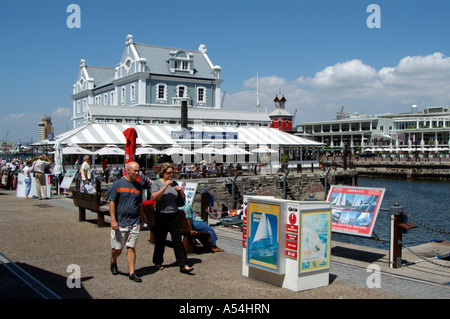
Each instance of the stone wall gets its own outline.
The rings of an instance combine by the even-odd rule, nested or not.
[[[368,162],[366,163],[354,163],[354,167],[360,176],[390,177],[409,178],[433,178],[437,179],[450,180],[450,164],[426,163],[413,162],[405,163],[386,162],[382,163],[372,163]]]
[[[324,200],[324,185],[325,173],[321,172],[294,174],[291,172],[287,177],[287,199],[304,200],[312,194],[319,200]],[[283,187],[282,183],[284,176],[283,174],[274,175],[240,176],[236,179],[236,199],[241,199],[248,191],[252,191],[258,195],[265,196],[274,196],[277,198],[283,198]],[[201,205],[201,193],[204,185],[206,185],[209,193],[213,195],[215,202],[214,207],[219,211],[223,202],[230,210],[232,206],[232,197],[227,188],[227,183],[230,188],[233,178],[210,178],[208,179],[202,179],[190,180],[198,183],[197,191],[194,200],[194,209],[199,212]],[[357,173],[351,169],[347,171],[331,171],[328,176],[327,186],[338,184],[357,186]],[[238,200],[237,209],[241,204]]]

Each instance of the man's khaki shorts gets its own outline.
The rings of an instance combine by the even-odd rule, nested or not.
[[[140,231],[140,224],[133,224],[135,225],[121,227],[120,225],[118,230],[111,229],[111,248],[117,250],[121,250],[125,245],[131,248],[135,248]]]

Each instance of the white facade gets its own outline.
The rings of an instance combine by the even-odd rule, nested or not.
[[[387,149],[397,149],[417,147],[424,149],[437,148],[448,149],[450,142],[450,107],[446,106],[431,107],[427,107],[421,112],[417,111],[417,106],[413,105],[410,113],[384,114],[375,115],[355,114],[339,114],[336,120],[309,122],[302,123],[304,133],[313,139],[326,144],[331,148],[343,148],[346,143],[352,148],[379,147]]]
[[[73,112],[72,119],[74,128],[90,123],[99,122],[134,123],[159,123],[176,124],[180,123],[181,102],[186,100],[188,107],[188,114],[189,124],[202,123],[207,125],[266,126],[270,125],[270,119],[267,114],[256,112],[223,112],[222,107],[222,96],[220,87],[223,81],[220,77],[221,67],[213,64],[207,54],[206,46],[201,44],[197,50],[189,50],[134,43],[133,36],[127,35],[125,46],[120,62],[114,68],[88,66],[85,60],[81,59],[79,73],[76,82],[73,86]]]

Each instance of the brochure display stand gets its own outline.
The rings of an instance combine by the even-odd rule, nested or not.
[[[244,196],[243,261],[242,275],[244,276],[271,283],[294,291],[298,291],[326,286],[329,284],[331,227],[331,214],[330,203],[325,201],[294,201],[258,196]]]
[[[25,181],[24,183],[25,176],[21,173],[19,173],[18,176],[16,191],[16,196],[19,197],[25,197]],[[43,197],[46,197],[51,198],[51,178],[50,174],[45,174],[45,178],[47,189],[47,194],[42,194]],[[33,176],[31,179],[32,182],[29,197],[38,197],[37,194],[35,178]]]

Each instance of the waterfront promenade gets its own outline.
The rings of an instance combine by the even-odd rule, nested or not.
[[[388,268],[388,251],[336,242],[332,242],[330,280],[329,286],[299,292],[295,292],[242,276],[242,233],[236,229],[219,226],[214,227],[219,236],[218,245],[226,251],[222,253],[201,253],[189,255],[190,264],[195,267],[194,276],[181,274],[176,266],[172,249],[167,247],[165,269],[156,272],[152,266],[153,245],[149,243],[149,232],[144,230],[138,242],[136,272],[142,279],[143,283],[134,283],[128,279],[125,255],[119,257],[119,275],[113,276],[109,269],[110,248],[109,243],[110,227],[98,228],[95,224],[96,216],[88,212],[88,222],[78,222],[78,212],[71,199],[58,196],[46,201],[18,198],[13,191],[0,191],[0,258],[3,264],[0,269],[1,281],[0,298],[42,298],[35,290],[46,290],[48,298],[74,299],[196,299],[200,300],[209,299],[256,299],[261,302],[265,299],[397,299],[405,298],[450,299],[450,269],[422,262],[396,269]],[[32,285],[35,289],[8,273],[5,266],[13,263],[39,282]],[[367,288],[367,279],[370,274],[367,270],[369,264],[377,264],[381,270],[381,288]],[[67,279],[73,272],[73,265],[80,268],[81,288],[68,288]],[[417,261],[416,257],[404,250],[403,259],[408,262]],[[438,260],[448,267],[450,262],[445,260]]]

